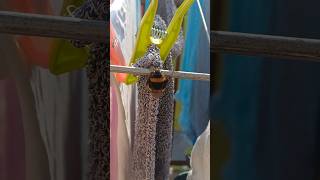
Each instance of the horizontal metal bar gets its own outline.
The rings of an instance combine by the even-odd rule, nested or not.
[[[179,71],[160,70],[160,71],[163,75],[181,79],[186,79],[204,81],[210,81],[210,74],[202,73],[187,72]],[[114,65],[110,65],[110,70],[111,72],[124,73],[128,73],[136,75],[149,75],[152,71],[149,69],[140,68],[123,66]]]
[[[108,42],[109,33],[108,32],[109,27],[109,23],[102,21],[87,20],[70,17],[64,17],[43,15],[22,13],[2,11],[0,11],[0,33],[14,34],[36,36],[49,37],[69,39],[89,41],[98,42]]]
[[[243,55],[273,57],[285,59],[302,60],[313,61],[320,62],[320,40],[300,38],[287,37],[252,34],[231,32],[211,31],[211,52],[220,53],[230,53]],[[109,36],[108,30],[109,26],[109,22],[78,19],[79,18],[51,16],[12,12],[0,11],[0,33],[4,33],[25,35],[71,39],[83,40],[95,42],[108,42]]]
[[[274,57],[278,58],[300,60],[308,60],[313,61],[320,62],[320,40],[303,38],[285,37],[278,36],[262,35],[242,33],[229,32],[215,31],[211,31],[211,52],[222,53],[231,53],[243,55],[258,56]]]

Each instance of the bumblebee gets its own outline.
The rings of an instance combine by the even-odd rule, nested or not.
[[[160,97],[164,91],[166,87],[168,80],[165,76],[162,75],[159,69],[156,69],[152,72],[151,72],[148,78],[147,82],[147,86],[149,89],[152,95],[156,97]]]

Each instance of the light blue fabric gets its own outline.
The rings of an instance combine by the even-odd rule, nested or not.
[[[145,3],[145,9],[147,9],[150,3],[150,0],[146,0]]]
[[[209,115],[208,111],[209,107],[210,86],[210,82],[205,82],[186,80],[179,80],[179,88],[176,95],[176,99],[181,103],[182,109],[179,116],[179,120],[182,130],[193,143],[205,128],[209,119]],[[210,73],[210,49],[206,34],[197,3],[195,2],[191,7],[187,16],[187,25],[185,31],[185,46],[180,68],[181,71],[196,72],[203,72]],[[210,0],[199,0],[203,9],[208,28],[209,28],[210,16]]]

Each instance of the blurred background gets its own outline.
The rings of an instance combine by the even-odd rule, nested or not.
[[[320,178],[320,63],[311,62],[291,61],[280,59],[219,54],[212,54],[211,72],[214,76],[211,85],[211,114],[213,134],[212,164],[212,179],[217,180],[311,180]],[[233,0],[212,0],[211,5],[211,29],[217,30],[298,37],[320,39],[319,9],[320,1],[316,0]]]
[[[88,84],[85,70],[78,70],[58,76],[52,74],[48,69],[49,61],[57,57],[61,52],[66,58],[71,57],[77,60],[87,59],[82,50],[72,47],[68,40],[0,34],[0,158],[0,180],[20,180],[31,179],[35,180],[54,179],[82,179],[86,177],[87,171],[88,113]],[[65,11],[68,5],[80,6],[84,0],[0,0],[0,10],[50,15],[70,15]],[[61,47],[70,45],[67,51]]]

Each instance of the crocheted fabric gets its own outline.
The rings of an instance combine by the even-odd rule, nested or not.
[[[174,92],[174,79],[169,77],[165,90],[161,97],[156,97],[151,94],[147,86],[148,76],[140,76],[138,82],[138,116],[135,123],[135,130],[132,154],[131,174],[132,180],[167,180],[169,175],[169,170],[171,158],[173,123]],[[171,52],[163,65],[159,53],[159,49],[156,45],[151,45],[144,57],[140,58],[134,66],[136,67],[149,68],[154,67],[156,68],[172,70],[172,52]],[[155,19],[155,24],[159,27],[166,28],[165,22],[157,15]]]
[[[109,167],[109,97],[109,65],[110,61],[106,58],[109,57],[109,48],[106,43],[95,43],[79,41],[71,41],[77,47],[83,47],[86,45],[91,45],[90,56],[87,66],[87,75],[89,86],[89,152],[89,161],[88,180],[105,180],[110,178]],[[86,19],[102,20],[107,21],[109,10],[109,1],[105,0],[87,0],[82,6],[75,10],[74,15],[76,17]]]

